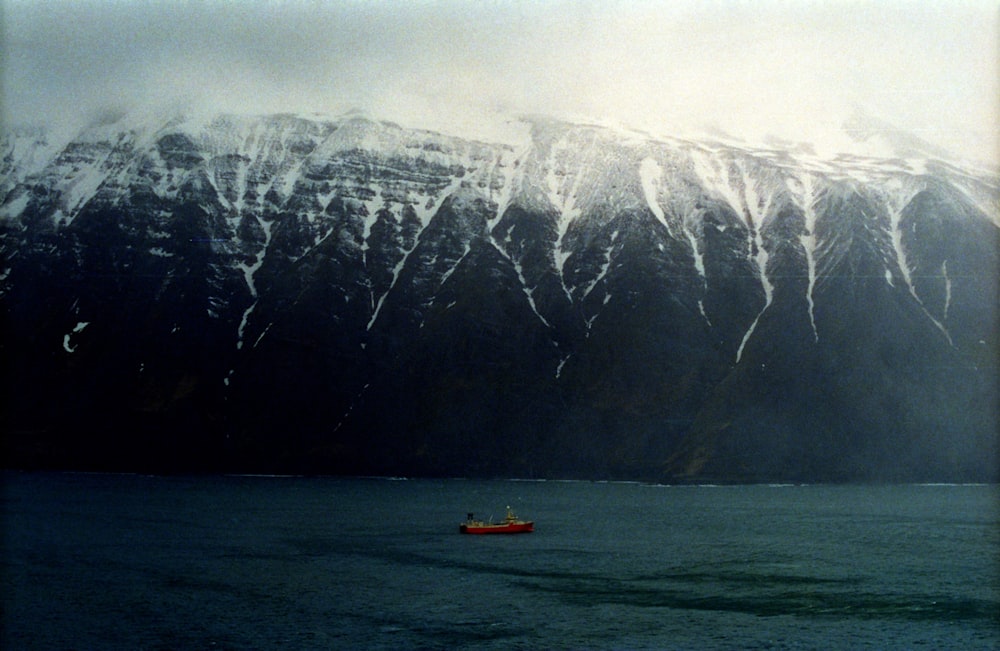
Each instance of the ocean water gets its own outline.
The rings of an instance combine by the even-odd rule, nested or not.
[[[939,485],[678,487],[625,483],[257,477],[156,477],[120,475],[6,473],[2,477],[2,602],[0,647],[8,649],[999,649],[1000,639],[1000,487]],[[462,536],[457,528],[467,512],[500,519],[507,504],[537,524],[535,533],[512,536]]]

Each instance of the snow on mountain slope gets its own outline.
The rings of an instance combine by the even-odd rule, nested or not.
[[[895,133],[891,159],[841,155],[824,159],[805,146],[751,146],[729,140],[695,140],[533,117],[520,144],[476,142],[357,116],[332,117],[220,115],[183,119],[109,119],[61,145],[40,132],[5,134],[0,201],[0,297],[7,313],[61,326],[54,348],[84,360],[99,342],[132,341],[112,375],[181,396],[183,382],[204,382],[204,404],[254,404],[270,391],[318,422],[327,417],[339,423],[338,436],[438,422],[442,408],[420,382],[477,409],[499,410],[489,397],[499,382],[531,408],[480,426],[537,428],[554,395],[584,413],[558,431],[633,420],[637,434],[612,426],[593,442],[626,466],[644,441],[659,441],[660,462],[684,450],[680,438],[710,447],[706,427],[733,422],[704,415],[736,404],[773,386],[800,385],[803,405],[816,399],[807,389],[848,375],[845,358],[867,368],[876,394],[903,377],[910,383],[957,368],[955,386],[980,386],[976,370],[995,367],[995,313],[986,303],[995,296],[1000,189],[997,175],[951,161]],[[893,361],[905,349],[933,349],[934,369]],[[204,355],[210,342],[214,352],[202,360],[152,360],[154,346]],[[841,350],[849,341],[876,342],[865,360]],[[361,456],[382,454],[344,438],[339,444]],[[408,405],[395,416],[381,412],[378,399]],[[866,142],[887,136],[855,125],[854,136]],[[81,321],[89,324],[64,347],[62,337]],[[146,393],[143,405],[174,401]],[[807,383],[794,379],[804,368],[815,374]],[[770,367],[785,369],[781,380],[765,375]],[[322,395],[325,408],[299,400]],[[298,364],[310,381],[293,379]]]
[[[612,264],[616,246],[604,245],[602,266],[589,272],[567,266],[570,257],[591,243],[596,232],[609,226],[616,214],[648,208],[668,236],[683,241],[703,282],[709,283],[704,267],[704,201],[719,201],[741,220],[746,260],[755,271],[765,302],[746,330],[735,360],[773,299],[774,286],[769,276],[772,252],[764,239],[776,215],[787,204],[795,205],[805,220],[798,238],[809,278],[806,298],[812,315],[817,270],[827,246],[816,239],[816,199],[837,183],[860,183],[885,203],[894,255],[884,271],[888,280],[897,275],[919,302],[900,235],[899,216],[929,166],[997,224],[997,179],[932,160],[921,164],[918,172],[896,160],[843,159],[818,163],[814,156],[793,151],[739,149],[730,144],[659,141],[588,125],[573,125],[536,117],[532,123],[531,139],[518,154],[510,147],[471,142],[358,117],[318,121],[290,115],[253,117],[229,115],[197,120],[170,120],[160,124],[98,124],[55,153],[40,133],[7,136],[7,191],[0,217],[14,224],[29,213],[67,227],[85,205],[122,202],[143,189],[160,200],[175,201],[187,191],[215,205],[227,226],[212,239],[238,242],[248,259],[240,264],[251,294],[257,291],[253,280],[272,242],[275,214],[291,211],[310,224],[311,243],[295,253],[301,257],[332,233],[326,214],[334,198],[354,203],[362,216],[360,247],[367,257],[371,232],[381,218],[400,222],[402,206],[411,206],[421,225],[408,244],[399,246],[392,272],[394,280],[444,199],[462,184],[497,206],[493,236],[500,251],[516,266],[522,264],[518,252],[511,249],[511,224],[500,219],[510,206],[546,215],[551,267],[570,303],[586,297]],[[863,141],[886,132],[871,128],[861,135],[853,121],[852,136]],[[523,279],[528,300],[540,280],[530,272]],[[373,321],[387,293],[372,295]],[[236,235],[241,228],[264,234],[253,241]],[[45,200],[31,195],[30,185],[47,187]]]

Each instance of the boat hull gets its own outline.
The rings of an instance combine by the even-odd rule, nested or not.
[[[511,523],[490,524],[480,523],[468,523],[460,525],[460,533],[467,534],[481,535],[494,534],[505,534],[528,533],[533,532],[533,522],[513,522]]]

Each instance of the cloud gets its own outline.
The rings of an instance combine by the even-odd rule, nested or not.
[[[125,1],[9,0],[4,6],[4,117],[10,122],[33,119],[76,123],[104,109],[183,103],[214,109],[247,112],[295,111],[337,113],[353,106],[415,127],[476,129],[483,116],[541,112],[615,120],[662,133],[694,121],[710,122],[737,133],[768,131],[808,138],[811,131],[836,126],[848,107],[863,106],[880,117],[940,142],[965,147],[970,139],[994,158],[998,112],[998,7],[986,2],[947,3],[767,0],[760,2],[616,0],[415,0],[411,2],[367,1]]]

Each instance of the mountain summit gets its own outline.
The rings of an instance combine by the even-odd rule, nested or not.
[[[6,460],[16,466],[174,471],[205,470],[414,475],[638,478],[662,481],[996,480],[998,467],[997,318],[1000,184],[997,175],[950,162],[914,140],[864,121],[847,125],[854,139],[892,138],[889,157],[819,157],[805,148],[741,146],[721,140],[695,141],[532,117],[521,145],[478,142],[353,115],[336,118],[220,115],[205,119],[130,123],[108,118],[63,145],[39,130],[4,133],[0,169],[0,302]]]

